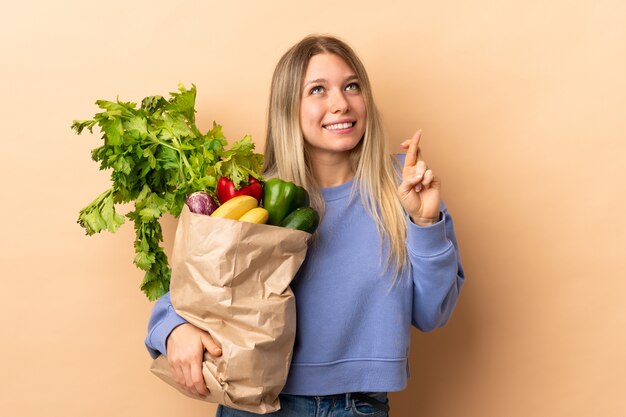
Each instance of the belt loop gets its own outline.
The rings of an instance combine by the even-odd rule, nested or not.
[[[346,410],[351,408],[351,395],[350,393],[346,393],[346,397],[345,395],[346,401],[345,408]]]
[[[352,393],[352,397],[357,400],[363,401],[371,405],[377,409],[383,411],[388,412],[390,408],[388,403],[380,401],[368,395],[361,392]]]

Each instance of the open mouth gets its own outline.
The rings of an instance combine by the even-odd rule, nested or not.
[[[323,127],[328,130],[342,130],[351,128],[357,123],[355,122],[342,122],[340,123],[336,123],[325,125]]]

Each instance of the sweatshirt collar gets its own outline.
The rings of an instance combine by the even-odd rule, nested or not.
[[[329,201],[336,200],[349,196],[351,192],[354,181],[354,177],[347,182],[337,186],[333,187],[322,188],[320,189],[323,197],[325,201]]]

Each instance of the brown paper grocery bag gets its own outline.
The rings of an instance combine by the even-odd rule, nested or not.
[[[170,287],[171,301],[177,313],[196,326],[205,330],[222,346],[223,356],[215,358],[205,352],[203,375],[210,393],[206,398],[192,397],[255,413],[268,413],[280,409],[278,397],[286,381],[295,337],[295,298],[289,286],[305,257],[310,233],[262,224],[255,224],[191,213],[185,205],[178,222],[171,261],[172,265],[172,277]],[[172,378],[166,358],[162,356],[153,361],[151,371],[189,397]]]

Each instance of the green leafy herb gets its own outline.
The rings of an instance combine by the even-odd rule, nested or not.
[[[195,123],[195,109],[196,87],[188,89],[179,84],[178,92],[171,92],[169,100],[161,96],[151,96],[143,99],[139,108],[131,102],[97,100],[96,104],[102,111],[89,120],[75,120],[71,126],[79,135],[86,129],[93,133],[93,127],[98,125],[103,134],[104,144],[91,152],[92,159],[100,163],[100,170],[111,169],[111,188],[105,191],[80,212],[78,222],[90,236],[104,230],[115,233],[127,218],[133,221],[136,234],[134,245],[136,266],[146,272],[140,289],[153,301],[168,291],[171,273],[167,258],[160,244],[163,239],[159,219],[167,212],[177,217],[181,212],[187,196],[193,192],[203,190],[215,195],[216,174],[227,171],[241,179],[252,175],[259,179],[263,156],[254,152],[254,145],[248,135],[236,143],[227,152],[224,148],[227,144],[220,125],[214,123],[212,129],[202,135]],[[134,202],[134,210],[122,216],[116,212],[115,204]]]
[[[242,185],[247,185],[249,176],[252,176],[258,180],[262,180],[261,176],[257,173],[261,172],[263,163],[263,155],[254,153],[255,146],[250,135],[246,135],[244,138],[233,144],[231,148],[223,153],[221,160],[216,163],[213,170],[216,177],[224,176],[230,179],[234,184],[236,189],[240,189]]]

